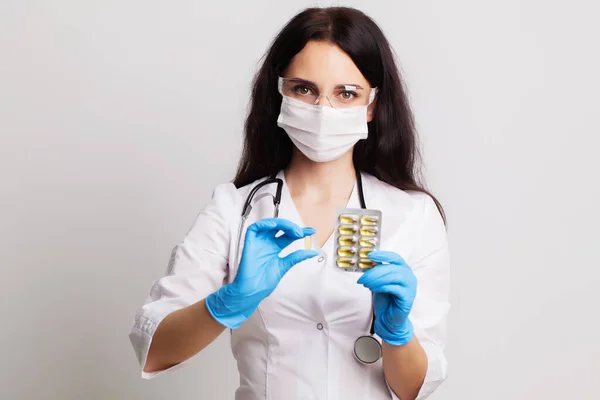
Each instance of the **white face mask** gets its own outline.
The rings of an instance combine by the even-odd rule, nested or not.
[[[368,135],[367,116],[367,105],[358,107],[344,108],[335,108],[317,105],[307,104],[289,97],[283,96],[280,114],[277,121],[278,126],[284,129],[294,144],[306,157],[316,162],[325,162],[334,160],[340,157],[355,145],[360,139],[366,139]]]

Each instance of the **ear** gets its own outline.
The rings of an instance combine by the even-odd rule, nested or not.
[[[375,111],[376,107],[376,100],[375,100],[368,106],[367,113],[367,122],[371,122],[374,116]]]

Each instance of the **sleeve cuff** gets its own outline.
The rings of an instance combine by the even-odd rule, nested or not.
[[[129,334],[129,338],[136,354],[139,364],[142,368],[141,375],[142,379],[152,379],[165,372],[180,368],[187,362],[187,360],[166,369],[152,372],[145,372],[144,369],[152,340],[158,326],[162,320],[172,311],[168,309],[164,308],[160,310],[153,310],[152,314],[141,312],[136,316]]]

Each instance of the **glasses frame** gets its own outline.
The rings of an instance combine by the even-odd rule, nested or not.
[[[284,78],[280,76],[278,79],[278,90],[281,95],[285,97],[291,98],[290,96],[286,96],[283,92],[283,85],[285,81],[294,81],[296,78]],[[378,87],[370,88],[369,99],[368,104],[359,106],[358,107],[367,106],[372,104],[378,91]],[[322,93],[319,92],[318,98],[311,105],[317,105],[322,97],[327,98],[328,101],[332,108],[336,108],[330,98]],[[349,107],[337,107],[340,108],[350,108],[358,106],[353,106]],[[351,84],[346,86],[352,86]],[[304,103],[306,104],[310,104],[312,103]],[[298,99],[293,99],[296,100]],[[300,101],[302,100],[297,100]]]

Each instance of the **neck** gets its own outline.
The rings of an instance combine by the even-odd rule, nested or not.
[[[335,197],[348,197],[351,192],[355,182],[356,176],[352,158],[352,148],[340,158],[329,162],[315,162],[309,159],[295,148],[292,159],[285,171],[285,175],[287,184],[292,196],[306,194],[312,192],[318,192],[320,196]]]

